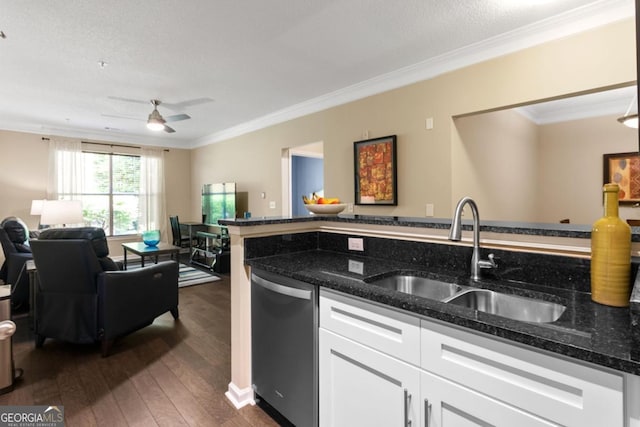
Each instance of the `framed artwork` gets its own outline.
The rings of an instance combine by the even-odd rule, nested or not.
[[[619,199],[619,204],[635,204],[640,202],[640,154],[638,152],[603,154],[603,185],[609,183],[615,183],[620,186]]]
[[[396,149],[396,135],[354,142],[355,188],[355,205],[397,205],[397,188]]]

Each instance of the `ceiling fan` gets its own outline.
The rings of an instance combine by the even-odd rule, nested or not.
[[[163,130],[168,133],[173,133],[176,131],[165,123],[170,122],[185,120],[192,118],[186,114],[180,114],[169,116],[165,118],[160,114],[157,108],[162,102],[153,98],[150,102],[154,107],[153,111],[149,115],[147,122],[147,128],[154,131],[161,131]]]
[[[157,99],[151,99],[150,101],[153,106],[153,110],[149,115],[147,121],[147,126],[150,130],[159,131],[163,130],[168,133],[173,133],[176,131],[171,127],[166,124],[166,123],[190,119],[189,115],[184,113],[163,117],[157,109],[160,104],[174,111],[214,101],[210,98],[199,98],[172,104],[163,102]],[[114,100],[142,104],[146,104],[147,101],[111,96],[107,97]],[[104,117],[109,117],[133,119],[133,117],[111,115],[107,114],[103,114]]]

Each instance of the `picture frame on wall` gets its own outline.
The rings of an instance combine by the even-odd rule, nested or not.
[[[625,153],[603,154],[603,184],[612,183],[618,184],[620,188],[619,195],[619,204],[623,205],[627,205],[640,203],[640,154],[637,152],[629,152]]]
[[[355,199],[355,205],[389,205],[394,206],[398,204],[397,195],[397,135],[391,135],[383,137],[354,142]]]

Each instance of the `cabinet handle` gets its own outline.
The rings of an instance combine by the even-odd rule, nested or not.
[[[408,391],[405,387],[404,392],[404,423],[405,427],[410,427],[411,425],[411,421],[409,418],[409,406],[411,398],[411,393],[410,395]]]
[[[425,427],[429,427],[430,426],[430,422],[431,412],[432,406],[428,399],[424,399],[424,403],[425,423]]]

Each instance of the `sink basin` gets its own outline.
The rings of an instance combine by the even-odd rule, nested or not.
[[[444,300],[447,303],[470,308],[492,314],[520,321],[542,323],[548,323],[556,321],[562,314],[567,307],[556,303],[538,300],[530,298],[505,294],[483,289],[470,289],[453,296]]]
[[[461,291],[462,287],[456,284],[429,278],[409,275],[394,275],[377,281],[371,282],[371,284],[382,287],[422,297],[441,301],[442,300],[448,298]]]

